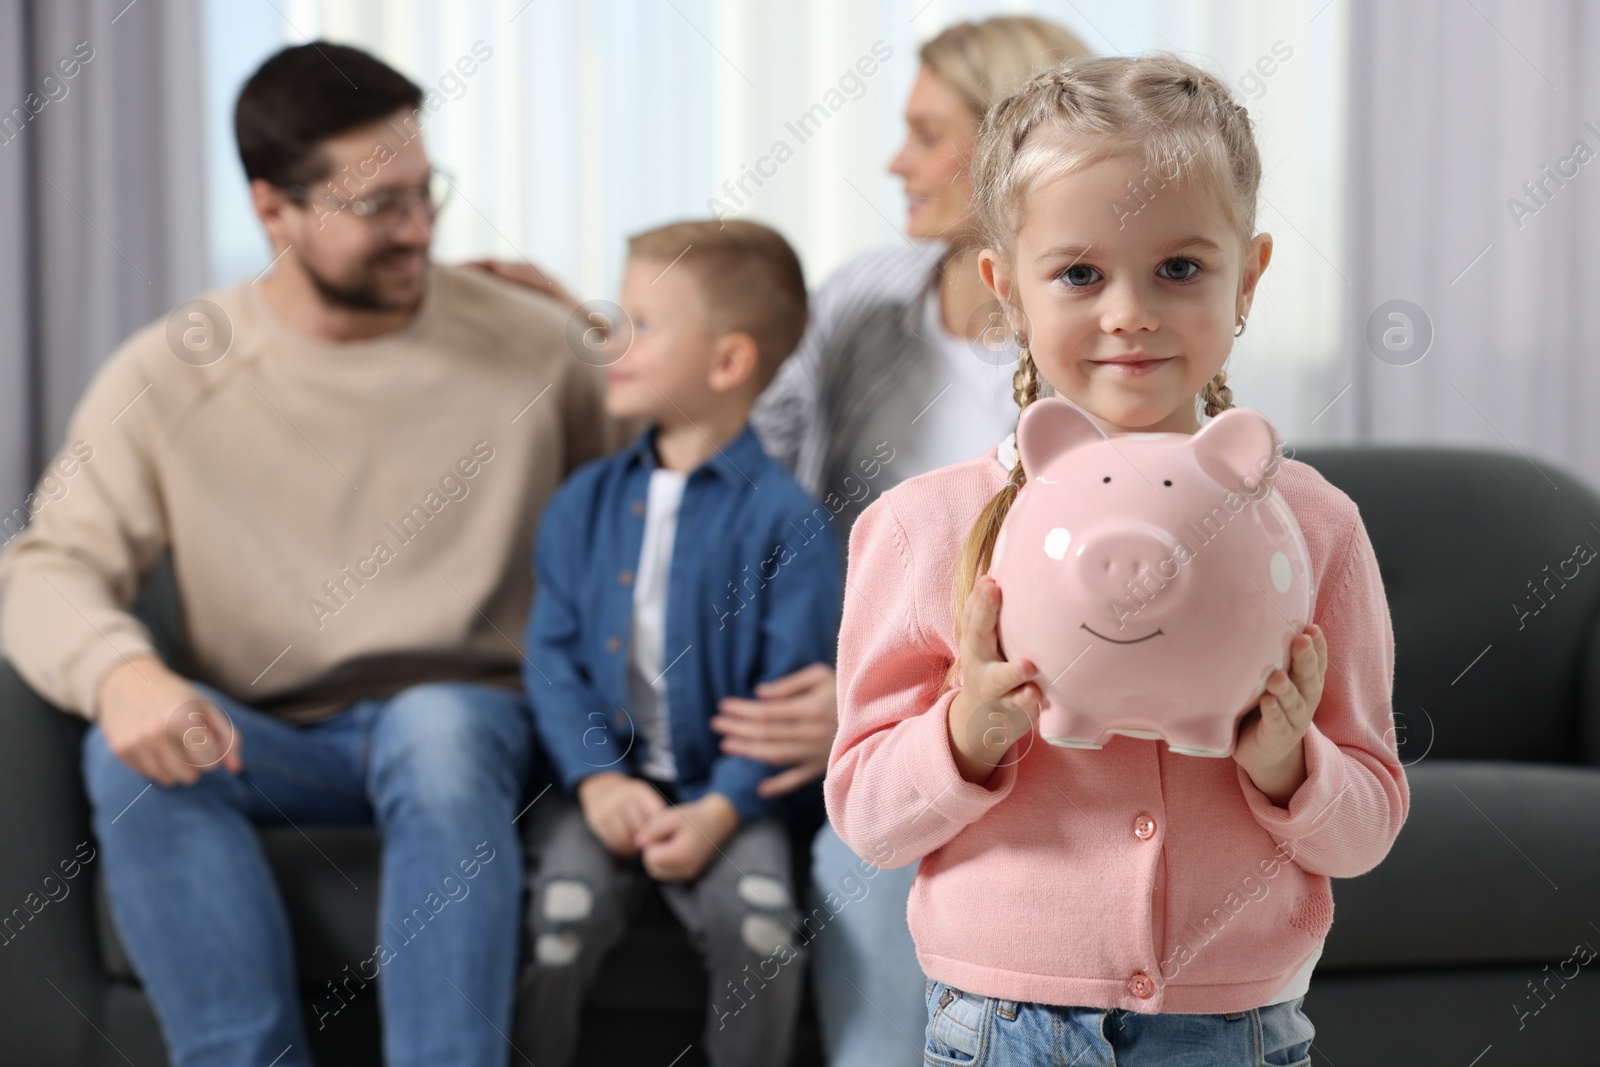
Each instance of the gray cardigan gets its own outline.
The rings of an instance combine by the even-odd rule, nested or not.
[[[826,505],[838,527],[842,545],[847,545],[849,527],[870,502],[898,481],[921,472],[896,468],[889,462],[871,478],[865,475],[877,467],[879,442],[865,440],[872,411],[928,361],[929,341],[920,330],[926,300],[938,298],[936,284],[943,243],[902,243],[865,253],[839,267],[813,296],[809,326],[799,346],[758,401],[750,419],[768,452],[794,472],[803,486]]]

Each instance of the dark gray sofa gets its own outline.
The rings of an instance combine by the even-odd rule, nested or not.
[[[1600,1062],[1600,972],[1600,965],[1565,964],[1579,943],[1600,947],[1600,716],[1600,558],[1564,566],[1580,541],[1600,550],[1600,497],[1567,472],[1514,455],[1468,450],[1375,448],[1300,450],[1301,458],[1350,495],[1362,511],[1383,576],[1395,629],[1397,730],[1412,792],[1410,818],[1386,861],[1363,878],[1334,881],[1335,922],[1304,1007],[1319,1030],[1312,1061],[1347,1067],[1412,1065],[1591,1067]],[[1542,608],[1527,584],[1547,581],[1551,590]]]
[[[1396,630],[1396,704],[1413,797],[1411,818],[1387,861],[1365,877],[1335,882],[1336,920],[1305,1005],[1319,1032],[1312,1060],[1341,1067],[1526,1064],[1567,1067],[1600,1063],[1600,966],[1565,964],[1582,941],[1600,949],[1600,808],[1600,567],[1583,564],[1535,615],[1519,617],[1513,602],[1537,606],[1526,584],[1558,571],[1582,539],[1600,548],[1600,497],[1568,474],[1509,455],[1475,451],[1375,448],[1299,452],[1360,505],[1382,569]],[[0,945],[0,1061],[40,1067],[165,1063],[152,1015],[109,929],[90,861],[61,900],[49,903]],[[91,836],[77,762],[83,723],[46,705],[0,662],[0,921]],[[669,1063],[697,1038],[705,980],[684,938],[657,902],[612,957],[585,1013],[585,1063]],[[354,894],[298,833],[264,834],[290,909],[308,993],[369,951],[375,899]],[[360,999],[315,1037],[321,1063],[376,1064],[376,998]],[[377,838],[362,828],[308,828],[310,838],[363,886],[376,886]],[[172,657],[179,654],[170,589],[153,582],[140,601]],[[796,1066],[820,1062],[809,1024]]]

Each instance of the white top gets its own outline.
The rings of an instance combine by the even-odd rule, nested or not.
[[[1323,953],[1324,941],[1285,985],[1262,1006],[1267,1006],[1297,999],[1307,994],[1314,967]],[[1000,442],[996,458],[998,464],[1009,473],[1015,465],[1017,455],[1014,432],[1007,434]]]
[[[941,302],[934,291],[925,298],[917,329],[925,341],[925,360],[915,367],[915,379],[904,381],[869,415],[863,441],[887,441],[895,448],[894,471],[901,478],[968,460],[985,452],[997,439],[1014,430],[1018,414],[1013,395],[1013,378],[1016,368],[1016,346],[1008,334],[998,350],[950,333],[942,322]]]
[[[1295,975],[1266,1003],[1270,1005],[1298,999],[1307,994],[1313,970],[1323,951],[1324,942],[1318,944],[1317,949]]]
[[[635,574],[630,655],[627,684],[636,736],[644,743],[645,758],[639,764],[640,773],[655,780],[674,781],[678,775],[671,747],[670,722],[667,713],[665,639],[666,604],[675,533],[687,473],[658,468],[651,473],[648,490],[643,541]]]

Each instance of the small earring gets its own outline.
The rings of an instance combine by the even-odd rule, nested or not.
[[[1247,323],[1245,318],[1242,314],[1239,318],[1234,335],[1236,337],[1242,336],[1245,331]]]
[[[1020,330],[1013,331],[1013,339],[1019,350],[1019,353],[1023,355],[1030,355],[1028,339],[1021,335]]]

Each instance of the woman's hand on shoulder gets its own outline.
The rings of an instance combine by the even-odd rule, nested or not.
[[[477,269],[550,297],[570,308],[578,308],[581,302],[556,280],[533,263],[485,259],[466,262],[463,266]]]

